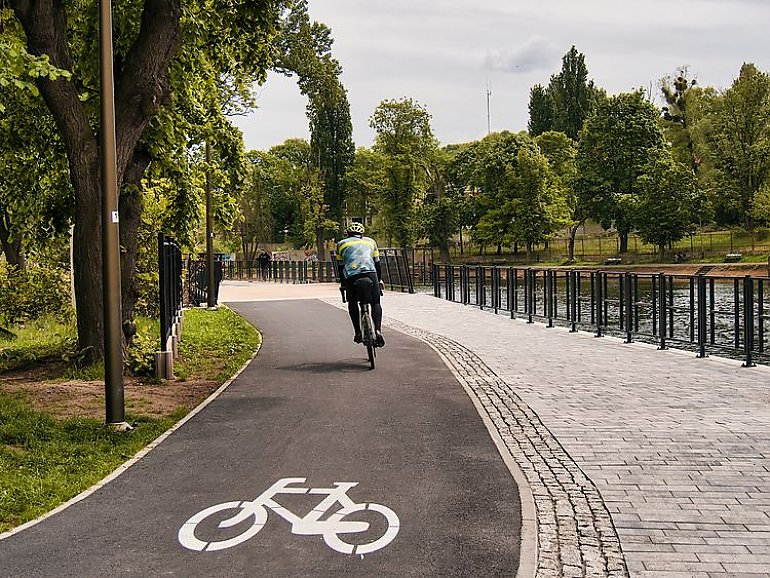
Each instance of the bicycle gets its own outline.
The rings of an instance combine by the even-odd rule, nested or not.
[[[307,478],[282,478],[252,501],[231,501],[208,507],[189,518],[181,527],[178,533],[178,539],[181,545],[190,550],[202,552],[218,551],[241,544],[258,533],[267,524],[268,508],[292,525],[291,532],[296,535],[321,535],[327,546],[340,553],[364,555],[380,549],[391,543],[398,533],[400,525],[398,517],[390,508],[376,503],[356,503],[346,494],[358,482],[334,482],[332,488],[289,487],[293,484],[304,484]],[[199,539],[195,534],[198,527],[204,520],[221,512],[236,509],[241,510],[230,517],[219,522],[218,528],[232,528],[253,518],[250,526],[245,526],[240,534],[224,540],[206,541]],[[349,515],[365,511],[376,512],[385,518],[386,528],[382,536],[368,543],[352,544],[340,538],[339,534],[350,534],[368,531],[370,526],[368,522],[343,520]],[[312,494],[327,496],[305,516],[298,516],[274,500],[275,496],[282,494]],[[340,504],[340,509],[323,519],[336,504]]]
[[[370,310],[370,303],[364,299],[359,299],[359,314],[361,330],[362,344],[367,348],[367,355],[371,369],[375,369],[376,350],[377,346],[376,332]],[[364,287],[356,288],[358,296],[367,295],[371,287]],[[347,302],[345,289],[341,287],[340,289],[343,303]],[[355,283],[367,282],[372,282],[364,277]]]

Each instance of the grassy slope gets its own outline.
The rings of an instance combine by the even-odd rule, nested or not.
[[[0,532],[30,520],[52,509],[95,483],[160,435],[184,415],[184,411],[177,411],[165,418],[151,419],[138,415],[127,415],[127,420],[137,426],[128,433],[118,433],[107,429],[97,420],[77,418],[58,420],[47,414],[33,411],[22,395],[11,395],[0,391]],[[180,352],[182,357],[176,367],[177,373],[185,378],[225,381],[249,359],[259,344],[259,336],[255,329],[229,309],[221,308],[215,311],[197,309],[186,312]],[[72,344],[71,327],[56,328],[48,323],[44,329],[18,331],[19,340],[0,345],[0,359],[25,360],[19,365],[28,366],[37,358],[61,357]]]

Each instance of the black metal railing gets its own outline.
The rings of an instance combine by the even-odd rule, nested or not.
[[[209,281],[207,260],[189,260],[186,262],[187,278],[187,303],[192,306],[198,306],[208,303],[208,279]],[[219,287],[223,276],[224,266],[224,262],[218,261],[214,261],[214,303],[218,302]]]
[[[337,263],[332,257],[332,261],[290,261],[278,260],[267,263],[258,260],[244,261],[225,261],[221,263],[223,280],[254,281],[268,281],[297,284],[306,283],[338,283]],[[382,277],[386,286],[391,290],[414,292],[413,274],[405,250],[399,249],[384,248],[379,250],[380,254]]]
[[[174,324],[181,315],[183,290],[182,285],[182,254],[180,246],[171,238],[161,233],[158,236],[160,322],[160,351],[168,351],[168,344]]]
[[[434,265],[432,273],[434,296],[525,319],[529,322],[542,321],[550,327],[557,325],[567,326],[571,331],[590,330],[600,337],[606,334],[623,337],[627,343],[636,340],[656,343],[661,350],[671,346],[695,351],[700,358],[714,352],[743,360],[745,366],[752,366],[755,362],[770,363],[770,355],[766,338],[770,316],[765,305],[770,278],[746,276],[741,278],[706,275],[679,275],[592,270],[474,266]]]
[[[336,272],[331,261],[320,262],[316,261],[287,261],[279,260],[268,262],[262,262],[255,260],[248,261],[222,261],[224,280],[271,281],[285,283],[318,283],[336,282],[337,278]]]

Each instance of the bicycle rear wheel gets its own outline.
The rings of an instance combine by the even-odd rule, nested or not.
[[[371,369],[375,369],[375,365],[376,351],[374,345],[370,344],[366,344],[367,350],[367,352],[370,365]]]

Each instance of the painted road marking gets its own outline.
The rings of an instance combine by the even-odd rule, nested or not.
[[[388,507],[374,503],[355,503],[346,493],[359,482],[334,482],[332,488],[295,487],[291,484],[305,484],[306,478],[281,478],[253,501],[231,501],[208,507],[189,518],[179,529],[178,539],[182,546],[194,551],[218,551],[241,544],[255,535],[264,527],[268,517],[268,509],[273,511],[292,525],[291,532],[296,535],[321,535],[328,546],[338,552],[351,555],[358,554],[362,556],[376,551],[390,544],[398,534],[400,523],[396,514]],[[351,544],[340,538],[340,534],[353,534],[367,531],[370,526],[368,522],[345,520],[346,516],[364,511],[376,512],[384,517],[387,527],[383,535],[372,542],[361,544]],[[234,514],[218,523],[218,528],[230,528],[251,521],[244,531],[233,537],[218,541],[204,541],[195,536],[195,531],[199,524],[209,517],[230,510],[239,510]],[[272,499],[280,494],[300,494],[325,495],[321,502],[303,517],[298,516]],[[340,509],[328,516],[325,520],[320,520],[337,504],[341,505]]]

